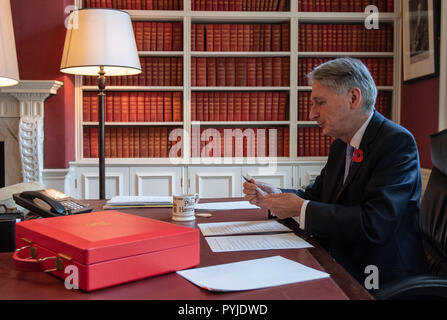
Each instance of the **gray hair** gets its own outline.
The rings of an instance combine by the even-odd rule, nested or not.
[[[360,88],[363,98],[363,108],[365,112],[372,111],[374,108],[378,91],[373,78],[368,69],[361,60],[347,57],[331,60],[318,66],[306,76],[311,82],[316,81],[336,91],[338,95],[345,94],[350,90],[354,88]]]

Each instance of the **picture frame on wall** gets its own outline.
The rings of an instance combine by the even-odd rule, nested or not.
[[[433,77],[438,74],[438,48],[437,29],[435,13],[437,5],[436,0],[403,0],[402,10],[403,14],[403,79],[405,83],[413,80]]]

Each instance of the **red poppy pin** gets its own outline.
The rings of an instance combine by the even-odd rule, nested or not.
[[[361,163],[363,160],[363,153],[362,149],[355,149],[353,152],[352,161],[356,163]]]

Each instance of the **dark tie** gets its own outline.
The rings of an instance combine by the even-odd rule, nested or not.
[[[345,169],[344,176],[343,184],[344,184],[348,176],[352,161],[352,157],[354,149],[350,144],[347,144],[346,151]]]

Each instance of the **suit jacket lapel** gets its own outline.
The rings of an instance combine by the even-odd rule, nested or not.
[[[359,169],[367,160],[369,148],[370,143],[374,140],[382,124],[385,119],[381,114],[374,110],[374,114],[363,136],[360,146],[360,148],[363,152],[363,160],[360,162],[352,162],[350,170],[345,182],[340,189],[339,189],[335,198],[335,201],[337,201],[339,197],[355,176]]]

